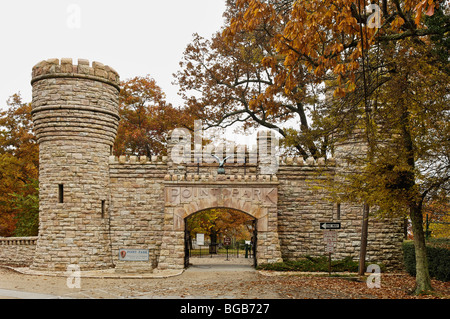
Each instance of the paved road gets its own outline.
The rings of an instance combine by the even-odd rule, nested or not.
[[[33,293],[22,291],[9,290],[5,289],[0,289],[0,299],[55,299],[59,298],[59,296],[44,294],[37,293]]]
[[[251,299],[334,299],[399,298],[403,299],[412,297],[408,292],[414,287],[415,279],[407,274],[399,273],[385,274],[382,278],[382,289],[369,289],[364,280],[355,281],[350,278],[331,278],[325,275],[315,274],[293,274],[286,276],[269,272],[259,272],[250,266],[251,260],[244,259],[227,261],[219,258],[199,258],[190,260],[194,264],[181,274],[165,278],[146,275],[139,278],[110,278],[109,275],[102,278],[92,278],[82,274],[79,287],[68,287],[68,276],[59,276],[25,275],[9,269],[0,268],[0,299],[47,299],[51,298],[96,299]],[[434,281],[434,286],[439,289],[439,293],[448,298],[450,290],[447,284]],[[108,275],[115,272],[109,270]]]
[[[167,278],[115,279],[107,279],[85,278],[81,277],[80,288],[68,288],[66,277],[35,276],[21,274],[8,269],[0,269],[0,299],[36,299],[75,298],[92,299],[103,298],[112,299],[123,298],[146,299],[164,299],[193,298],[200,299],[205,298],[209,299],[216,298],[244,298],[248,296],[247,289],[243,289],[242,285],[254,286],[253,282],[260,280],[261,275],[251,266],[251,260],[242,258],[227,261],[223,258],[191,258],[192,265],[181,275]],[[265,293],[261,292],[251,296],[255,299]],[[271,294],[269,298],[280,296]]]

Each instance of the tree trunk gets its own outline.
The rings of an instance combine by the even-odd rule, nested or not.
[[[210,246],[210,254],[217,254],[217,244],[218,232],[217,232],[213,229],[211,229],[210,238],[211,241]]]
[[[368,228],[369,213],[370,207],[366,204],[364,204],[363,211],[362,227],[361,238],[360,250],[359,267],[359,276],[363,276],[365,273],[365,261],[367,248]]]
[[[415,253],[416,267],[416,284],[415,293],[418,294],[433,290],[431,285],[431,281],[429,273],[427,256],[426,249],[424,232],[423,227],[423,219],[422,210],[420,205],[415,204],[410,207],[410,217],[412,222],[412,226],[414,238]]]
[[[416,284],[415,293],[418,294],[427,292],[432,290],[430,277],[429,273],[423,225],[422,202],[417,200],[422,196],[414,191],[416,187],[415,165],[415,161],[413,141],[413,136],[411,132],[410,118],[411,116],[407,107],[408,105],[407,100],[402,99],[403,103],[399,104],[403,107],[400,116],[400,125],[402,132],[403,146],[405,153],[406,162],[409,167],[406,176],[403,177],[403,182],[409,192],[410,199],[409,202],[410,215],[414,239],[416,267]],[[407,76],[403,85],[406,89]]]

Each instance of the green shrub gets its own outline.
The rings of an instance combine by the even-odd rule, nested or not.
[[[262,264],[258,265],[257,269],[260,270],[285,271],[294,271],[317,272],[329,272],[329,262],[327,256],[321,257],[317,257],[305,256],[304,258],[297,260],[288,260],[280,263]],[[331,264],[331,268],[332,272],[358,272],[358,262],[353,261],[351,257],[340,260],[333,260]]]
[[[416,272],[415,263],[415,250],[414,243],[410,241],[405,241],[403,244],[403,257],[404,265],[405,269],[410,275],[415,276]]]
[[[433,240],[427,243],[427,255],[430,277],[443,281],[450,281],[450,250],[448,245],[449,241],[445,239],[441,240]],[[415,254],[414,243],[410,241],[403,243],[404,263],[405,269],[410,275],[415,276],[416,274],[415,258]]]

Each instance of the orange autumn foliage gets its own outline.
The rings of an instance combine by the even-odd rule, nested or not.
[[[33,130],[33,124],[31,118],[31,103],[23,103],[19,94],[14,94],[8,101],[8,109],[0,113],[0,222],[0,236],[13,236],[15,229],[17,220],[14,218],[20,213],[27,213],[22,211],[14,203],[14,194],[35,196],[37,191],[32,185],[38,178],[39,155],[38,146]]]

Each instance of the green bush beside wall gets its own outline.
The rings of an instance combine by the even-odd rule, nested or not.
[[[445,281],[450,281],[450,240],[446,239],[442,239],[436,240],[427,241],[427,255],[429,267],[430,276],[438,280]],[[414,243],[411,241],[405,241],[403,244],[404,261],[404,265],[406,270],[410,275],[414,276],[416,275],[415,256]]]

